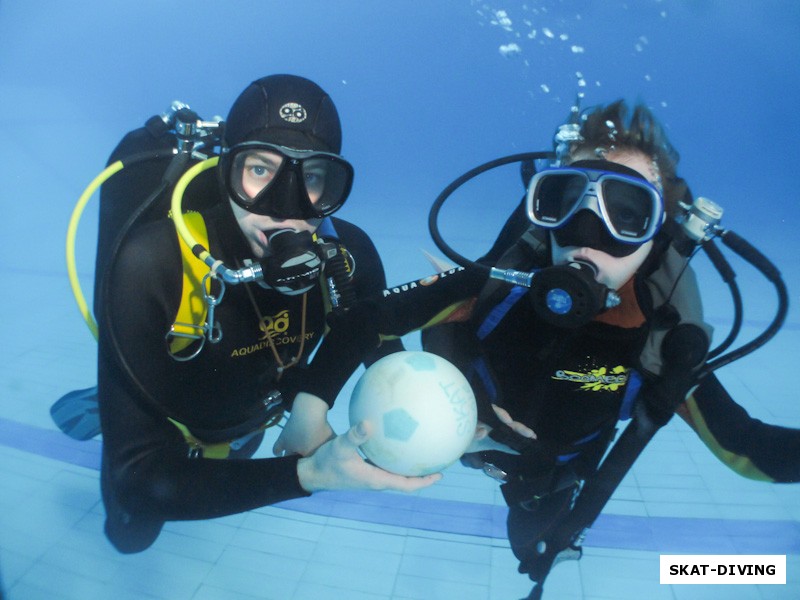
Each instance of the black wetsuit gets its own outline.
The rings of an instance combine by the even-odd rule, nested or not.
[[[189,447],[183,435],[168,417],[184,425],[201,440],[198,432],[232,431],[229,440],[247,433],[245,424],[262,412],[265,395],[296,377],[325,331],[325,305],[319,285],[307,293],[304,319],[303,296],[287,296],[254,284],[229,285],[213,317],[222,329],[222,340],[215,345],[208,342],[196,358],[180,363],[168,354],[165,334],[173,324],[181,298],[182,260],[174,224],[166,218],[138,227],[124,243],[112,272],[106,309],[128,366],[138,385],[120,364],[108,335],[101,335],[99,347],[99,398],[103,437],[102,486],[107,515],[106,534],[115,546],[122,552],[141,551],[153,543],[165,521],[219,517],[306,495],[298,481],[296,470],[297,457],[243,460],[214,460],[189,457]],[[370,238],[359,228],[335,217],[332,221],[339,240],[355,258],[354,288],[358,297],[374,294],[386,286],[382,264]],[[252,254],[226,201],[204,212],[211,254],[234,269]],[[301,364],[286,371],[295,375],[277,382],[277,364],[266,336],[270,336],[284,365],[302,349]],[[403,347],[396,341],[370,356],[371,360]],[[258,438],[250,446],[250,455],[257,445]],[[101,332],[106,318],[100,315]]]
[[[475,269],[457,269],[438,276],[386,290],[382,298],[357,304],[334,326],[316,356],[303,388],[331,404],[357,363],[359,355],[372,349],[382,337],[402,335],[413,329],[436,325],[455,328],[456,362],[469,377],[478,398],[479,417],[491,423],[487,400],[507,409],[514,420],[525,423],[536,432],[538,439],[519,456],[493,450],[468,457],[473,467],[491,463],[506,474],[503,492],[510,509],[508,527],[510,543],[521,564],[519,569],[537,580],[540,575],[535,544],[568,513],[580,481],[592,475],[638,389],[639,356],[647,335],[647,324],[621,326],[599,321],[571,330],[552,327],[537,317],[525,292],[501,297],[508,310],[497,324],[476,315],[474,300],[487,278]],[[760,423],[735,404],[712,374],[678,410],[722,461],[745,476],[774,481],[790,482],[800,480],[800,462],[783,454],[788,447],[800,451],[800,432]],[[630,294],[622,302],[636,302]],[[686,416],[692,411],[694,422]]]

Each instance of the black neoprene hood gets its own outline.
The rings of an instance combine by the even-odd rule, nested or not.
[[[246,88],[233,104],[225,122],[224,141],[227,148],[246,141],[260,141],[302,150],[314,150],[339,154],[341,150],[341,128],[338,113],[329,95],[312,81],[298,76],[281,74],[268,76],[255,81]]]

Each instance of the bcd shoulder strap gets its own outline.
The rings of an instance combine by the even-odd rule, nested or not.
[[[663,253],[658,268],[644,280],[651,299],[653,310],[656,318],[651,321],[651,328],[640,357],[640,364],[645,371],[654,375],[660,375],[664,367],[661,351],[663,341],[667,333],[679,324],[689,324],[699,326],[711,340],[713,328],[704,321],[700,292],[695,273],[687,263],[687,259],[671,245]],[[673,315],[669,319],[667,313]]]

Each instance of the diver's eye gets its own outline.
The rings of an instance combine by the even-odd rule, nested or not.
[[[303,180],[309,197],[315,202],[323,194],[325,185],[326,176],[328,172],[328,165],[326,160],[322,159],[309,159],[303,165]]]
[[[262,179],[266,178],[271,179],[277,171],[277,165],[265,163],[257,160],[247,160],[245,163],[245,175],[257,179]]]
[[[308,172],[304,174],[305,183],[307,188],[316,188],[321,187],[324,182],[324,174],[320,173],[313,172],[309,173]]]
[[[244,198],[254,199],[257,195],[273,182],[282,164],[283,158],[276,153],[264,151],[249,151],[241,153],[236,157],[234,165],[236,185],[240,186]]]
[[[265,166],[259,165],[255,165],[248,167],[248,170],[251,175],[255,177],[264,177],[269,174],[269,170]]]
[[[632,210],[628,209],[622,209],[617,211],[616,215],[616,219],[620,225],[625,225],[630,226],[639,221],[640,219],[638,214]]]

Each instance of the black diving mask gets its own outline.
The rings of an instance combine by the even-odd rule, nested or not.
[[[296,219],[307,220],[327,217],[342,207],[348,196],[352,186],[354,172],[352,166],[339,155],[325,152],[297,150],[265,142],[244,142],[224,151],[222,158],[222,172],[225,186],[233,201],[247,211],[280,219]]]

